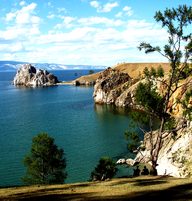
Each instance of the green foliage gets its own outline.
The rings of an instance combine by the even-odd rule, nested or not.
[[[31,152],[26,156],[24,160],[24,164],[27,168],[27,172],[25,177],[23,179],[24,182],[28,184],[54,184],[63,183],[65,178],[67,176],[65,171],[64,170],[66,167],[66,161],[64,157],[64,153],[63,149],[59,149],[54,143],[54,139],[50,137],[47,133],[41,133],[39,134],[33,138],[32,143]]]
[[[127,145],[128,151],[132,153],[136,150],[137,150],[137,149],[140,145],[140,139],[138,133],[132,130],[129,130],[125,131],[125,137],[128,143]]]
[[[164,77],[164,71],[162,67],[163,66],[159,66],[157,69],[157,77]]]
[[[183,115],[190,120],[192,120],[192,90],[191,90],[187,92],[183,101],[182,102],[183,110],[184,108]]]
[[[136,90],[135,97],[136,101],[138,104],[143,106],[146,110],[146,111],[151,112],[158,116],[161,116],[162,114],[163,109],[164,105],[163,102],[163,98],[157,93],[155,88],[153,88],[153,86],[151,82],[146,82],[148,83],[140,83],[137,88]]]
[[[155,130],[158,124],[158,122],[157,118],[153,117],[152,117],[150,113],[138,111],[135,110],[130,112],[129,113],[130,120],[128,129],[124,133],[127,144],[128,151],[135,154],[136,153],[141,150],[144,150],[145,148],[146,147],[142,146],[142,142],[144,134],[150,130]]]
[[[148,68],[149,67],[145,67],[143,71],[143,72],[146,78],[147,76],[147,78],[150,77],[150,72]]]
[[[98,180],[102,181],[100,180],[110,179],[114,177],[118,169],[117,170],[116,165],[111,158],[107,157],[102,157],[99,161],[98,165],[95,168],[93,172],[92,170],[91,176],[91,180]]]
[[[157,73],[154,67],[151,67],[151,72],[150,72],[152,77],[157,77]]]
[[[156,12],[155,16],[154,17],[156,21],[161,23],[162,27],[166,28],[169,35],[168,42],[169,43],[164,46],[163,51],[163,53],[161,49],[159,46],[154,47],[148,43],[142,42],[139,47],[140,50],[144,49],[145,53],[158,52],[162,55],[167,58],[172,62],[177,63],[179,64],[182,57],[184,56],[189,59],[190,59],[191,54],[192,50],[191,33],[188,32],[183,29],[192,23],[192,7],[187,7],[186,5],[182,5],[175,9],[176,8],[169,9],[167,8],[163,13],[160,11]],[[181,44],[181,41],[186,42],[187,42],[185,50],[182,52],[180,44]]]
[[[176,127],[176,121],[174,117],[168,116],[166,119],[164,126],[163,130],[164,129],[165,130],[169,130],[167,131],[172,130]]]
[[[145,125],[148,125],[150,118],[150,114],[146,112],[136,111],[137,110],[133,110],[129,112],[129,116],[131,120],[130,128],[131,126],[131,128],[138,127],[138,125],[141,127],[145,127]]]
[[[161,123],[158,131],[156,143],[152,144],[153,150],[151,150],[152,166],[155,171],[156,169],[159,152],[162,146],[162,138],[163,132],[166,127],[169,129],[174,127],[174,120],[169,118],[169,112],[171,109],[169,104],[172,96],[178,89],[180,80],[184,79],[190,76],[192,71],[191,64],[189,67],[189,62],[192,61],[192,36],[191,31],[192,17],[192,7],[190,6],[182,5],[177,8],[167,9],[163,12],[157,11],[154,17],[156,21],[161,23],[162,27],[167,30],[168,36],[168,42],[163,47],[157,46],[152,46],[151,44],[144,42],[140,43],[139,50],[143,50],[147,53],[157,52],[168,60],[171,68],[169,73],[167,82],[162,84],[166,84],[166,89],[165,89],[163,98],[155,91],[154,86],[151,86],[153,83],[148,79],[148,83],[139,85],[136,94],[136,101],[150,112],[155,114],[160,117]],[[190,117],[191,112],[191,108],[189,108],[188,103],[192,93],[188,93],[183,103],[185,111],[186,116]],[[147,78],[150,78],[151,74],[155,75],[155,74],[145,70],[145,73],[147,73]],[[163,76],[162,70],[159,69],[157,75]],[[172,105],[176,104],[178,102],[173,102]]]
[[[164,77],[164,71],[162,67],[160,66],[156,69],[153,67],[151,67],[150,71],[146,66],[143,72],[143,74],[144,74],[146,78],[151,79],[153,76],[153,78]]]
[[[180,76],[181,76],[181,79],[186,79],[188,76],[192,74],[192,65],[186,64],[185,67],[182,72]],[[192,48],[191,47],[191,49],[192,49]]]

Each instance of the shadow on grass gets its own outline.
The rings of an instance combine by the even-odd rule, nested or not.
[[[156,190],[151,190],[151,189],[143,191],[135,192],[133,193],[127,192],[127,194],[111,196],[100,196],[99,193],[87,192],[82,193],[78,191],[76,193],[76,191],[75,187],[79,187],[82,185],[74,185],[73,187],[69,188],[59,188],[43,189],[28,193],[19,193],[0,200],[11,201],[9,200],[20,201],[45,201],[43,200],[52,201],[64,201],[66,200],[71,201],[75,201],[88,200],[93,201],[97,200],[122,201],[128,200],[135,201],[140,201],[144,200],[149,201],[161,200],[166,201],[191,201],[192,199],[192,185],[191,183],[189,184],[185,184],[179,185],[165,189],[161,190],[162,189]],[[138,181],[136,181],[135,185],[138,185],[138,189],[140,185],[157,185],[159,184],[157,183],[162,181],[160,180],[156,182],[152,179],[150,180],[138,179]],[[118,182],[114,182],[117,184],[118,186]]]
[[[54,193],[56,194],[52,193],[54,194],[38,195],[33,194],[31,195],[23,195],[19,197],[12,198],[7,199],[7,201],[9,200],[10,201],[10,200],[15,201],[45,201],[43,200],[48,201],[67,201],[84,200],[91,200],[89,199],[90,195],[89,193],[74,193],[60,194]]]
[[[133,183],[134,186],[138,186],[157,185],[164,184],[168,182],[167,179],[168,178],[163,176],[161,177],[157,177],[159,178],[153,177],[149,178],[148,176],[147,178],[141,177],[143,178],[139,177],[135,177],[133,178],[135,179],[131,180],[128,181],[126,180],[122,181],[124,180],[118,181],[118,180],[113,182],[110,186],[114,186],[126,184],[131,183]]]
[[[122,201],[127,200],[136,201],[140,201],[144,200],[149,201],[161,200],[166,201],[191,201],[192,199],[192,184],[182,184],[184,185],[180,185],[173,187],[168,188],[164,190],[156,190],[142,191],[137,193],[124,195],[122,196],[118,196],[111,198],[107,198],[104,200],[115,200]]]
[[[144,178],[142,179],[135,179],[134,183],[136,183],[133,185],[138,186],[145,186],[149,185],[148,186],[164,184],[168,182],[167,179],[167,177],[162,177],[158,178],[158,179],[154,177],[153,179],[147,179],[149,178],[145,179]]]

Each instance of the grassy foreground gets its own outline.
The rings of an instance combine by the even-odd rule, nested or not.
[[[0,200],[32,200],[36,201],[49,200],[58,201],[67,200],[71,201],[92,200],[126,200],[139,201],[137,200],[154,201],[158,200],[167,201],[187,201],[192,200],[192,179],[179,179],[168,177],[156,177],[142,176],[144,177],[130,178],[118,179],[114,179],[110,181],[100,182],[91,182],[71,184],[58,185],[42,186],[18,187],[12,188],[8,188],[0,189]]]

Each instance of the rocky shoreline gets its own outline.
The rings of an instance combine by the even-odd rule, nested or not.
[[[142,110],[141,106],[137,105],[134,96],[136,88],[140,82],[145,82],[141,72],[132,74],[133,69],[126,69],[125,65],[121,66],[122,68],[118,66],[114,68],[109,68],[101,72],[92,75],[84,76],[70,82],[59,82],[56,76],[48,72],[36,68],[29,64],[24,64],[18,71],[13,82],[15,86],[35,87],[44,86],[64,85],[87,86],[94,86],[94,91],[93,96],[95,104],[112,104],[118,107],[138,109]],[[169,137],[165,138],[162,147],[160,151],[157,170],[159,175],[164,175],[164,174],[177,177],[186,177],[192,175],[192,152],[192,124],[189,120],[184,128],[178,130],[176,137],[174,139]],[[182,100],[188,90],[192,88],[192,75],[186,80],[182,80],[182,85],[174,94],[169,104],[171,113],[178,121],[182,121],[182,115],[183,112],[181,104],[173,104],[177,98],[178,99]],[[119,161],[132,166],[139,161],[143,163],[150,163],[149,157],[150,151],[150,143],[146,133],[143,143],[146,149],[138,154],[134,160],[128,159],[129,160],[124,159]],[[157,79],[154,83],[159,93],[163,93],[164,87]],[[169,69],[166,64],[165,73]],[[144,68],[144,64],[140,69],[140,70]],[[131,76],[126,72],[130,72]]]
[[[177,90],[171,98],[169,104],[170,110],[170,114],[175,117],[178,123],[178,127],[181,126],[174,139],[172,135],[168,135],[163,139],[163,143],[159,155],[157,170],[159,175],[167,175],[177,177],[188,177],[192,175],[192,123],[190,120],[185,124],[182,123],[183,119],[183,109],[180,103],[173,104],[177,99],[182,100],[188,90],[192,89],[192,75],[188,79],[184,80],[180,83],[181,87]],[[145,80],[140,72],[138,77],[131,77],[129,74],[125,73],[125,68],[122,69],[118,67],[113,68],[109,68],[102,72],[98,76],[95,82],[94,89],[93,97],[96,104],[112,104],[118,107],[125,107],[142,110],[141,106],[137,105],[134,97],[135,91],[137,87],[140,82],[145,82]],[[144,138],[143,145],[146,149],[143,151],[138,153],[135,159],[121,159],[116,163],[120,164],[123,163],[132,166],[139,162],[144,163],[150,163],[150,154],[151,148],[147,132]],[[167,77],[165,76],[162,81],[156,80],[153,82],[160,94],[164,94],[163,93],[165,86],[161,83],[166,82]],[[153,135],[156,136],[156,131],[154,131]],[[192,101],[190,104],[192,105]],[[166,132],[164,135],[166,136]]]

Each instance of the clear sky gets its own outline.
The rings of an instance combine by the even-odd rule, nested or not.
[[[50,0],[46,1],[42,0],[0,0],[0,60],[10,60],[30,62],[70,64],[101,65],[111,66],[123,62],[152,62],[167,61],[159,55],[153,55],[147,56],[143,53],[139,52],[137,48],[140,42],[144,41],[156,45],[160,45],[165,43],[167,39],[166,31],[162,29],[160,25],[156,23],[153,17],[157,9],[162,11],[166,8],[176,7],[183,4],[192,5],[192,0],[99,0]]]

